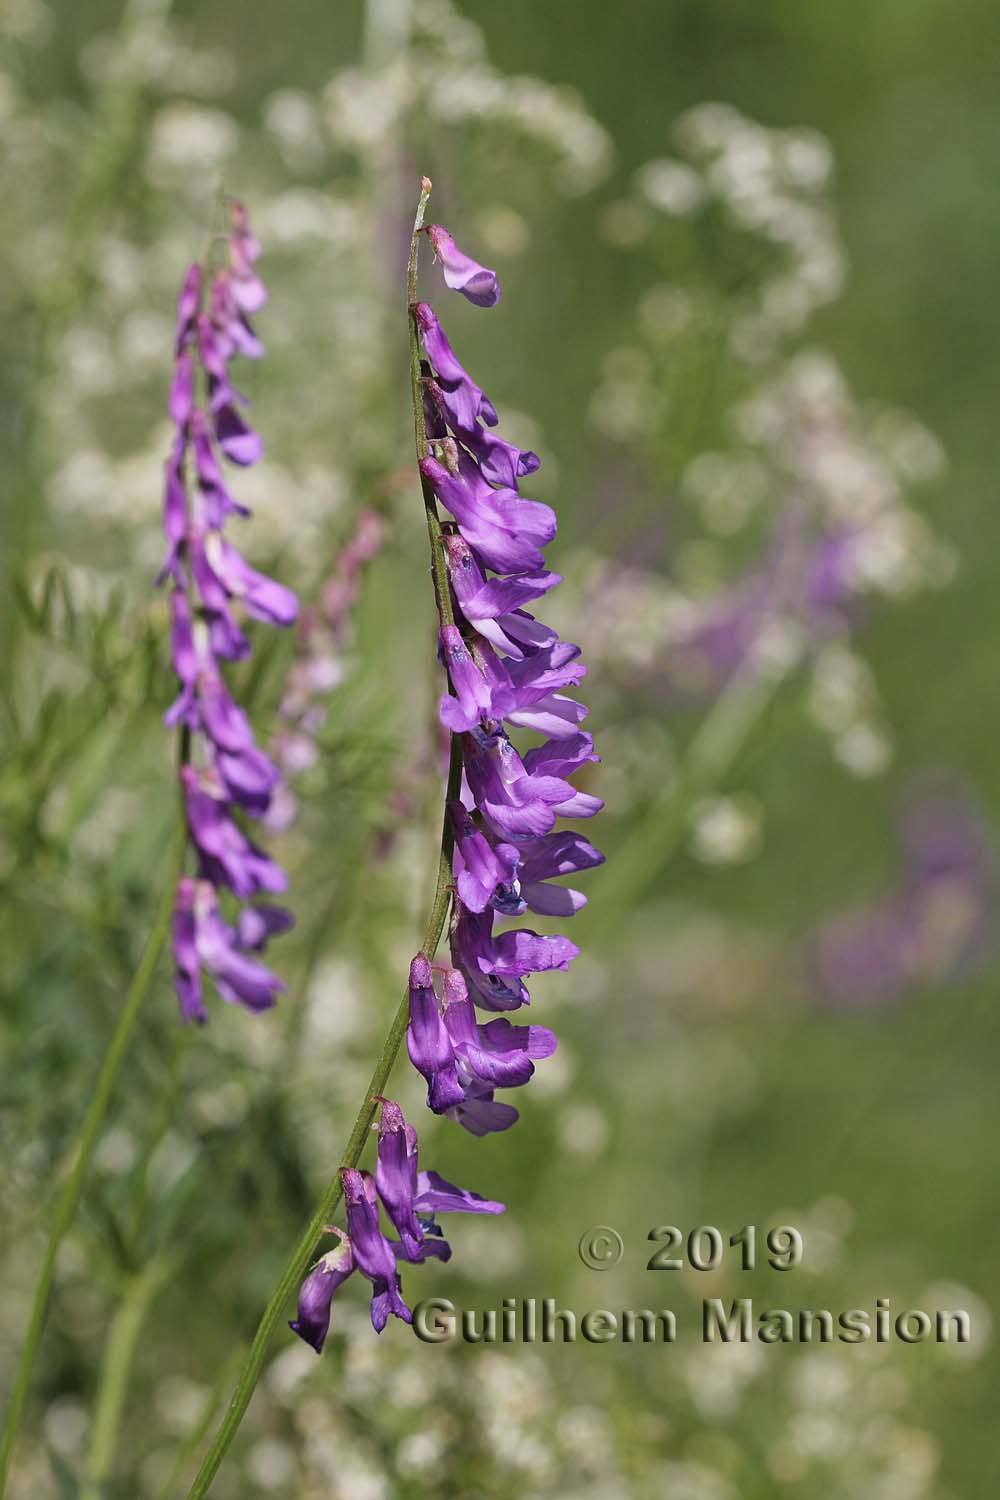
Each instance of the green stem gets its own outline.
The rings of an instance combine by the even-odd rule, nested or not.
[[[236,1346],[220,1370],[206,1398],[197,1421],[178,1451],[166,1479],[157,1494],[156,1500],[170,1500],[185,1469],[195,1453],[200,1447],[215,1417],[230,1382],[235,1379],[246,1350],[241,1346]]]
[[[188,1494],[188,1500],[201,1500],[206,1495],[244,1417],[261,1374],[269,1343],[290,1298],[298,1289],[326,1226],[340,1206],[343,1194],[341,1170],[358,1166],[377,1109],[377,1097],[383,1094],[407,1029],[409,1015],[408,994],[403,995],[394,1015],[354,1123],[337,1172],[329,1182],[285,1266],[260,1319],[228,1408]],[[451,905],[453,832],[446,808],[444,812],[434,890],[421,951],[432,961],[443,934]],[[432,489],[421,480],[431,550],[432,570],[441,624],[454,622],[440,522]],[[415,321],[410,313],[411,388],[417,458],[427,457],[428,448],[422,413],[419,343]],[[415,301],[419,234],[432,184],[424,177],[412,235],[407,280],[408,307]],[[452,735],[446,802],[456,799],[460,792],[462,769],[461,738]]]
[[[111,1323],[103,1357],[83,1483],[79,1500],[102,1500],[112,1471],[122,1413],[129,1387],[131,1367],[141,1330],[152,1301],[173,1268],[172,1259],[155,1258],[140,1272],[128,1278],[125,1290]]]
[[[60,1246],[76,1214],[95,1149],[142,1004],[168,937],[177,880],[181,871],[186,843],[186,825],[182,816],[177,818],[164,886],[152,928],[108,1046],[73,1153],[71,1165],[55,1204],[31,1308],[28,1328],[15,1373],[13,1388],[0,1443],[0,1500],[3,1495],[15,1445],[22,1420],[47,1313]]]

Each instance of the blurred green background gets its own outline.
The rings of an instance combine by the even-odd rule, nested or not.
[[[244,378],[269,455],[241,491],[255,506],[246,552],[313,599],[364,504],[384,514],[388,539],[370,569],[296,825],[280,842],[298,929],[272,953],[291,990],[277,1011],[254,1019],[215,1003],[205,1033],[180,1035],[165,967],[131,1057],[80,1220],[66,1248],[12,1495],[87,1495],[91,1418],[110,1321],[156,1268],[129,1376],[107,1496],[175,1494],[240,1346],[341,1147],[419,932],[434,857],[433,608],[408,442],[402,258],[420,172],[435,179],[433,215],[502,276],[504,300],[488,318],[425,282],[464,360],[544,466],[526,491],[558,506],[559,625],[585,648],[590,725],[605,759],[586,783],[609,803],[590,833],[609,856],[571,933],[584,952],[570,973],[538,981],[532,1017],[560,1033],[560,1051],[523,1093],[514,1132],[477,1142],[427,1115],[403,1060],[396,1091],[421,1128],[423,1163],[509,1206],[503,1220],[453,1226],[454,1261],[408,1272],[406,1292],[486,1309],[505,1296],[552,1296],[573,1309],[673,1306],[682,1329],[676,1348],[422,1347],[399,1325],[374,1338],[360,1286],[344,1289],[323,1360],[283,1337],[214,1495],[269,1496],[806,1497],[974,1500],[1000,1461],[994,1429],[996,1260],[992,880],[959,870],[957,928],[926,931],[887,995],[824,995],[813,937],[836,913],[912,897],[894,818],[921,776],[943,774],[987,847],[996,800],[994,435],[1000,336],[996,14],[979,0],[824,5],[577,1],[262,5],[5,1],[0,108],[7,157],[0,259],[4,557],[0,807],[3,1231],[0,1370],[18,1346],[53,1187],[150,918],[171,804],[166,609],[153,594],[174,288],[204,239],[218,180],[246,199],[264,246],[266,358]],[[778,656],[693,685],[678,669],[690,629],[758,568],[790,510],[827,536],[834,520],[897,545],[891,577],[835,623],[773,600]],[[970,1348],[702,1348],[695,1309],[710,1294],[793,1307],[968,1307],[976,1334]],[[806,1258],[793,1272],[646,1272],[650,1226],[798,1225]],[[259,638],[247,690],[259,734],[270,732],[292,645]],[[614,1225],[626,1244],[621,1265],[601,1275],[580,1265],[576,1243],[592,1224]],[[841,393],[810,418],[772,393],[808,380]],[[778,416],[774,440],[749,437],[737,413],[756,400]],[[736,175],[713,176],[707,139],[720,117]],[[780,189],[791,218],[734,219]],[[710,100],[735,113],[690,116]]]

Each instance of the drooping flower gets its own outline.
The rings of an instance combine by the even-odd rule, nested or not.
[[[448,231],[439,225],[429,225],[425,230],[433,247],[435,255],[441,262],[446,285],[451,289],[459,291],[472,303],[487,308],[495,306],[500,299],[500,288],[496,273],[483,266],[461,251]]]
[[[234,927],[226,923],[219,914],[216,888],[210,881],[183,877],[178,883],[173,920],[176,985],[184,1019],[204,1022],[207,1016],[203,1000],[201,977],[202,970],[211,976],[220,995],[227,1001],[240,1004],[250,1011],[261,1011],[274,1005],[277,994],[285,989],[283,981],[267,968],[247,956],[248,951],[259,950],[262,945],[258,929],[248,928],[243,919]]]
[[[457,1077],[453,1050],[438,1007],[429,962],[421,952],[411,961],[409,981],[409,1026],[407,1032],[407,1048],[412,1063],[428,1083],[427,1105],[437,1114],[464,1099],[464,1092]]]
[[[332,1300],[336,1291],[349,1277],[356,1267],[349,1235],[335,1226],[331,1226],[331,1232],[339,1236],[340,1242],[314,1265],[300,1288],[297,1317],[288,1326],[320,1355],[329,1330]]]
[[[298,602],[290,589],[256,571],[222,532],[229,517],[250,512],[228,492],[222,458],[243,467],[260,459],[263,444],[236,409],[246,403],[232,385],[228,362],[237,353],[256,358],[263,350],[245,317],[264,303],[267,293],[251,268],[260,253],[241,203],[230,203],[229,265],[214,271],[195,263],[186,271],[178,299],[174,374],[168,406],[176,430],[165,473],[164,526],[169,550],[158,578],[171,581],[171,651],[180,693],[165,715],[168,726],[184,726],[192,752],[180,775],[190,842],[197,856],[197,878],[182,877],[177,887],[174,926],[175,982],[184,1019],[206,1020],[200,975],[208,972],[221,996],[257,1011],[269,1007],[284,984],[246,952],[262,950],[268,937],[291,926],[291,916],[278,907],[244,907],[230,923],[220,914],[219,897],[227,889],[241,902],[260,892],[281,892],[288,884],[283,870],[246,835],[235,812],[259,819],[267,812],[281,775],[277,766],[256,744],[249,718],[230,693],[220,663],[246,658],[251,648],[236,611],[269,623],[289,626],[297,616]]]

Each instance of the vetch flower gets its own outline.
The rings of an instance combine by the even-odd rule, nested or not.
[[[340,1243],[320,1258],[309,1273],[302,1285],[299,1294],[297,1318],[289,1323],[289,1327],[320,1354],[329,1330],[332,1300],[338,1288],[354,1272],[355,1263],[350,1239],[345,1232],[332,1226],[331,1231],[339,1236]]]
[[[474,304],[486,308],[491,308],[499,302],[501,293],[496,273],[483,266],[461,251],[448,231],[439,225],[430,225],[424,229],[433,247],[435,255],[441,262],[445,283],[450,289],[458,291]]]
[[[401,1293],[401,1283],[396,1267],[396,1255],[393,1246],[380,1230],[378,1203],[375,1181],[369,1173],[345,1168],[342,1173],[346,1206],[348,1232],[356,1266],[373,1284],[371,1312],[373,1326],[377,1332],[383,1331],[390,1313],[408,1323],[412,1323],[412,1314]]]
[[[464,1093],[456,1073],[453,1050],[438,1006],[429,962],[422,952],[411,961],[409,981],[409,1026],[407,1032],[407,1049],[412,1063],[428,1083],[427,1105],[438,1114],[463,1099]]]
[[[243,925],[235,928],[224,922],[219,913],[215,886],[208,880],[195,880],[185,876],[178,882],[173,921],[176,970],[175,983],[183,1017],[203,1024],[207,1017],[202,994],[201,971],[209,972],[222,998],[256,1012],[274,1006],[277,994],[286,988],[282,980],[264,966],[247,957],[244,950],[252,945],[245,942]]]

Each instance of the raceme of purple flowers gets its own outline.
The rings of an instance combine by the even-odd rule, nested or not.
[[[184,1020],[206,1021],[202,974],[210,974],[221,997],[256,1011],[270,1007],[284,984],[257,957],[270,937],[290,927],[291,915],[274,904],[244,904],[232,921],[220,910],[220,896],[227,890],[242,904],[261,893],[278,894],[287,887],[285,872],[246,835],[244,820],[264,817],[280,779],[279,767],[256,745],[249,720],[230,695],[220,664],[245,659],[251,650],[239,613],[276,625],[291,625],[299,610],[292,591],[254,570],[224,533],[230,516],[248,517],[249,511],[230,494],[222,460],[243,468],[259,460],[263,445],[241,413],[247,403],[230,381],[230,361],[239,355],[257,359],[264,352],[248,320],[266,301],[266,290],[253,269],[260,252],[241,203],[231,200],[226,264],[214,270],[195,263],[186,272],[178,300],[175,370],[168,407],[176,432],[166,467],[164,523],[169,549],[159,579],[170,584],[172,660],[181,691],[166,715],[167,725],[183,725],[191,736],[192,755],[179,774],[189,837],[198,864],[195,876],[182,875],[177,886],[173,925],[176,987]]]
[[[570,777],[596,757],[591,736],[580,728],[587,709],[569,694],[585,674],[577,646],[563,641],[529,609],[562,580],[546,569],[543,549],[556,535],[556,516],[550,507],[520,495],[520,482],[539,468],[538,457],[499,436],[497,409],[462,366],[430,304],[419,302],[412,309],[421,341],[424,414],[430,454],[419,467],[450,519],[445,526],[445,547],[454,619],[441,625],[439,651],[452,689],[440,701],[441,724],[460,739],[464,775],[460,795],[447,809],[454,837],[455,892],[450,936],[452,967],[445,975],[439,1000],[426,955],[418,954],[410,968],[409,1056],[427,1083],[427,1105],[478,1135],[506,1129],[517,1119],[517,1110],[494,1094],[526,1083],[557,1042],[547,1027],[514,1025],[503,1014],[530,1003],[526,979],[533,973],[566,968],[579,950],[567,937],[518,926],[497,931],[497,923],[531,913],[568,918],[586,902],[580,891],[553,882],[601,864],[604,857],[580,833],[556,826],[559,818],[588,819],[604,804],[573,786]],[[425,231],[443,267],[445,282],[477,306],[492,307],[500,300],[496,275],[460,252],[448,232],[433,225]],[[543,742],[521,750],[510,736],[520,730],[533,731]],[[483,1024],[477,1008],[494,1014]]]
[[[289,1326],[319,1353],[329,1330],[332,1297],[339,1286],[357,1269],[372,1285],[371,1318],[376,1331],[381,1332],[391,1314],[409,1324],[413,1316],[403,1298],[398,1267],[399,1262],[420,1263],[431,1257],[447,1262],[452,1251],[436,1221],[436,1214],[451,1212],[499,1214],[505,1207],[453,1185],[433,1171],[419,1171],[417,1136],[394,1101],[381,1100],[376,1173],[345,1168],[342,1172],[348,1231],[329,1226],[340,1242],[314,1265],[300,1288],[297,1318]],[[392,1239],[382,1232],[380,1206],[399,1238]]]
[[[531,912],[550,917],[569,917],[586,903],[581,892],[554,882],[601,864],[604,857],[581,834],[557,826],[558,818],[588,819],[601,809],[601,800],[576,789],[568,778],[596,757],[590,735],[579,728],[588,710],[566,692],[584,677],[578,647],[563,641],[527,609],[562,580],[546,569],[543,549],[557,533],[552,508],[520,496],[519,481],[539,468],[538,457],[499,436],[497,409],[461,365],[431,306],[421,301],[412,308],[424,355],[421,366],[425,429],[429,450],[420,471],[446,512],[444,543],[454,624],[442,610],[439,651],[452,690],[439,703],[442,726],[461,743],[463,771],[460,795],[446,806],[454,844],[451,958],[438,998],[429,956],[420,951],[410,963],[407,1044],[410,1059],[427,1083],[427,1105],[479,1136],[507,1129],[518,1112],[494,1093],[528,1083],[536,1063],[552,1054],[557,1040],[545,1026],[513,1024],[504,1014],[529,1003],[527,976],[568,966],[579,950],[565,937],[518,926],[497,931],[497,923]],[[328,1332],[332,1294],[356,1268],[372,1283],[372,1324],[381,1332],[390,1313],[410,1322],[399,1279],[398,1264],[451,1256],[432,1218],[436,1211],[501,1212],[504,1205],[483,1200],[416,1168],[417,1135],[394,1103],[382,1102],[376,1175],[343,1169],[348,1231],[330,1227],[340,1242],[315,1264],[301,1287],[297,1319],[290,1326],[319,1352]],[[496,275],[460,251],[448,231],[432,225],[425,231],[443,268],[445,283],[479,307],[492,308],[500,299]],[[509,736],[519,730],[534,731],[542,743],[521,751]],[[400,1236],[389,1240],[380,1229],[379,1203]],[[476,1007],[493,1015],[481,1023]]]

